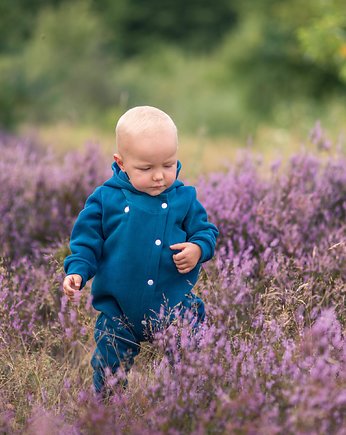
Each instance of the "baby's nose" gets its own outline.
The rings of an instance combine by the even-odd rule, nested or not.
[[[156,171],[153,176],[153,179],[156,181],[162,180],[163,178],[163,173],[160,171]]]

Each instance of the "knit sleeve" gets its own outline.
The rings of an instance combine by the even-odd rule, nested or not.
[[[213,257],[216,243],[216,239],[219,233],[215,225],[209,222],[208,219],[206,210],[198,200],[196,196],[196,190],[193,188],[193,198],[189,209],[184,221],[184,226],[187,233],[188,241],[199,245],[202,251],[200,263],[207,261]]]
[[[73,227],[70,240],[70,246],[71,254],[64,260],[64,268],[67,275],[74,274],[78,274],[82,276],[82,280],[81,289],[85,286],[86,282],[94,276],[97,270],[98,263],[101,258],[104,240],[102,226],[102,212],[101,189],[99,186],[87,200],[84,208],[80,213]]]

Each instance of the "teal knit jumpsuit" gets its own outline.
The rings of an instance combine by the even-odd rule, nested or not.
[[[106,366],[114,373],[122,362],[126,360],[128,369],[140,348],[138,343],[148,339],[148,321],[152,322],[163,307],[165,311],[177,308],[182,312],[193,307],[198,323],[204,319],[204,306],[202,300],[192,293],[192,289],[197,280],[201,264],[213,256],[218,231],[212,223],[208,222],[207,213],[196,197],[195,187],[186,186],[177,178],[173,184],[158,196],[151,196],[135,189],[130,182],[126,173],[122,172],[116,163],[113,163],[113,176],[89,196],[73,227],[70,243],[71,255],[65,258],[64,266],[66,274],[79,274],[82,278],[81,289],[92,277],[92,303],[94,308],[100,312],[95,325],[95,333],[96,349],[91,361],[94,372],[93,381],[96,392],[100,392],[103,387]],[[193,270],[186,274],[179,273],[173,261],[170,245],[184,242],[193,242],[201,248],[202,254],[198,264]],[[178,161],[177,177],[181,167]]]

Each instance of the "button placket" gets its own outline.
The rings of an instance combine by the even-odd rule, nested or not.
[[[153,248],[151,260],[151,265],[148,276],[153,278],[147,279],[147,285],[154,288],[159,284],[153,279],[157,278],[159,262],[160,262],[161,249],[163,244],[163,240],[165,225],[167,218],[168,213],[167,212],[168,205],[167,200],[162,198],[163,200],[160,204],[162,211],[162,213],[157,214],[158,218],[156,230],[156,238],[154,235],[153,242]]]

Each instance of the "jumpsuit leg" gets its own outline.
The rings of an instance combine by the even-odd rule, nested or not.
[[[200,298],[191,292],[187,294],[185,299],[180,303],[178,307],[179,311],[174,315],[172,322],[176,317],[181,318],[185,318],[186,315],[188,317],[191,328],[191,334],[193,335],[197,334],[198,331],[204,321],[205,317],[205,310],[204,303],[201,298]],[[170,364],[170,365],[173,370],[176,363],[180,361],[182,356],[181,340],[180,332],[177,337],[177,349],[173,350],[169,348],[166,352],[166,355]]]
[[[147,323],[148,325],[145,332],[145,336],[150,342],[152,339],[156,332],[167,328],[170,324],[174,323],[177,318],[183,318],[188,315],[192,328],[192,332],[195,333],[204,321],[205,317],[205,312],[204,301],[192,292],[186,294],[184,299],[174,307],[167,307],[161,304],[161,311],[151,313],[151,315],[147,317]]]
[[[184,317],[188,311],[191,318],[191,323],[193,332],[196,332],[205,319],[205,310],[204,303],[201,298],[200,298],[195,294],[191,292],[187,294],[185,299],[181,303],[179,307],[179,314],[178,312],[179,317]]]
[[[192,335],[196,334],[204,321],[205,317],[205,309],[203,300],[190,291],[183,300],[173,309],[167,309],[163,306],[164,319],[161,318],[158,313],[150,318],[149,322],[149,328],[147,334],[147,339],[151,342],[154,338],[156,332],[161,331],[169,327],[175,320],[188,316],[189,322],[191,326],[191,331]],[[181,345],[180,334],[178,331],[176,346],[177,344],[177,349],[168,348],[165,352],[171,367],[174,368],[176,362],[180,361],[181,355]]]
[[[96,348],[92,357],[91,362],[94,371],[93,376],[93,381],[95,393],[104,393],[105,373],[107,366],[114,375],[121,364],[127,372],[130,369],[133,363],[135,356],[139,353],[140,347],[139,342],[135,337],[133,332],[126,322],[120,319],[112,320],[101,312],[96,321],[94,335],[96,344]]]

